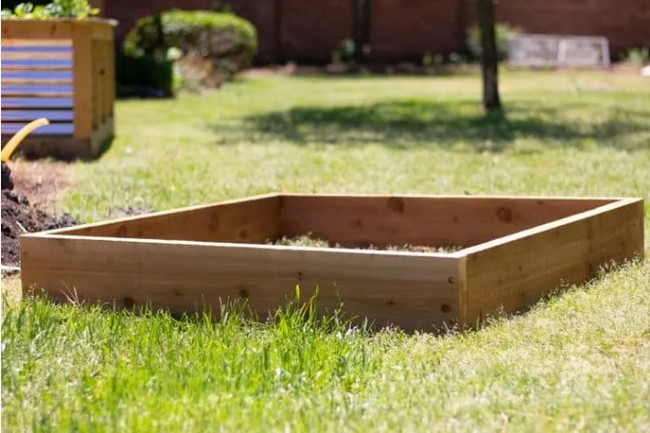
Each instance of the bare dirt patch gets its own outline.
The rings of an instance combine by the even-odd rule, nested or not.
[[[47,212],[56,202],[58,196],[59,188],[63,188],[65,180],[62,167],[48,163],[12,163],[11,170],[3,164],[2,194],[1,205],[1,230],[2,234],[1,255],[1,264],[7,266],[14,266],[20,263],[20,235],[40,231],[71,226],[78,224],[70,215],[66,214],[55,216]],[[30,202],[26,196],[35,197],[35,202]]]
[[[18,194],[23,195],[28,197],[31,204],[47,211],[55,211],[60,193],[71,184],[67,172],[68,164],[64,162],[52,161],[33,161],[17,160],[10,162],[11,174],[14,185],[14,191]]]

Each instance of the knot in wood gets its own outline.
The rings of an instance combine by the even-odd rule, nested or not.
[[[397,197],[390,197],[388,200],[388,207],[392,210],[399,213],[403,213],[404,211],[404,203],[402,199]]]
[[[510,222],[512,219],[512,210],[506,207],[502,207],[497,210],[497,215],[498,219],[504,222]]]

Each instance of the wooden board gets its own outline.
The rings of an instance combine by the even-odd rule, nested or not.
[[[73,107],[73,102],[72,98],[46,97],[2,97],[1,103],[3,108],[17,108],[21,109],[34,108],[63,108],[67,109]]]
[[[10,45],[10,42],[3,42],[6,40],[45,40],[54,41],[64,39],[71,39],[76,28],[86,28],[90,29],[90,35],[93,39],[110,40],[113,38],[113,29],[117,25],[117,21],[108,19],[97,19],[93,18],[81,20],[75,19],[64,19],[31,20],[9,19],[3,19],[1,28],[2,34],[3,45]]]
[[[74,129],[73,124],[68,122],[69,123],[54,123],[41,127],[29,135],[34,136],[59,135],[71,136]],[[0,128],[1,132],[4,136],[11,136],[19,131],[24,126],[28,123],[27,121],[15,122],[3,121],[3,122]],[[38,112],[34,112],[35,116],[32,120],[38,118]]]
[[[2,95],[5,95],[9,97],[32,97],[30,96],[39,97],[39,96],[46,97],[61,97],[66,98],[72,96],[73,89],[71,85],[67,84],[7,84],[2,86]]]
[[[92,46],[91,31],[90,27],[84,26],[74,28],[73,38],[74,50],[73,58],[74,62],[73,72],[75,87],[74,98],[74,109],[75,125],[74,138],[86,138],[90,137],[93,129],[92,117],[93,113],[92,60]]]
[[[278,220],[280,200],[277,195],[267,195],[251,199],[230,201],[215,205],[194,206],[178,210],[162,212],[144,216],[121,219],[110,223],[91,224],[69,229],[64,229],[58,233],[90,236],[161,239],[212,242],[238,242],[261,243],[279,236],[279,225]]]
[[[421,329],[430,330],[456,318],[458,301],[454,279],[458,266],[456,258],[442,258],[433,263],[426,257],[370,252],[323,250],[200,243],[83,237],[77,236],[53,237],[34,235],[21,239],[23,250],[21,260],[23,285],[27,292],[42,289],[61,301],[71,297],[81,301],[98,302],[128,306],[151,304],[178,312],[200,311],[206,306],[217,312],[221,302],[244,297],[253,309],[263,317],[293,298],[296,285],[300,285],[303,299],[308,300],[318,287],[318,303],[323,312],[331,312],[343,305],[347,315],[367,318],[377,326],[396,325],[408,330]]]
[[[111,116],[100,126],[93,131],[90,141],[90,157],[93,158],[98,156],[111,145],[110,144],[114,137],[114,118]]]
[[[44,50],[43,52],[14,52],[8,51],[3,50],[1,57],[3,61],[7,60],[20,59],[18,60],[26,59],[30,60],[43,59],[53,59],[58,60],[71,58],[71,53],[61,52],[49,52]]]
[[[466,247],[520,231],[610,202],[608,199],[569,199],[560,201],[542,197],[537,198],[441,196],[435,198],[412,196],[322,196],[284,195],[282,203],[281,230],[284,235],[291,236],[312,233],[314,237],[326,239],[347,246],[364,246],[372,243],[377,246],[412,244],[419,245],[451,246],[458,245]]]
[[[3,19],[1,28],[3,40],[21,39],[43,40],[70,39],[72,35],[73,22],[66,20],[19,20]]]
[[[51,121],[69,121],[73,120],[73,114],[71,110],[2,110],[2,121],[33,121],[35,118],[44,117]]]
[[[36,158],[51,157],[68,161],[79,159],[94,159],[105,150],[113,136],[113,118],[111,117],[101,126],[94,131],[89,139],[77,139],[72,137],[73,125],[69,123],[59,123],[40,128],[24,139],[17,151],[23,156],[31,159]],[[16,123],[2,122],[2,145],[4,146],[19,127]],[[50,132],[52,127],[54,127],[54,133]]]
[[[467,292],[462,296],[464,304],[461,322],[472,323],[488,314],[502,311],[507,313],[517,311],[534,302],[544,295],[559,287],[583,282],[596,272],[600,266],[609,262],[617,263],[643,257],[643,202],[640,198],[619,201],[576,215],[465,250],[461,273],[461,288]]]
[[[32,37],[34,38],[26,38],[8,37],[12,35],[8,35],[6,39],[3,32],[3,38],[1,39],[1,43],[2,47],[14,47],[35,46],[39,47],[44,46],[48,46],[65,47],[72,48],[72,43],[71,39],[55,39]]]
[[[29,159],[51,157],[67,161],[79,159],[90,159],[97,155],[92,152],[91,143],[90,139],[76,139],[67,133],[65,134],[54,134],[35,135],[31,134],[23,140],[17,152]],[[12,134],[7,135],[2,135],[2,146],[11,138]]]
[[[315,196],[276,194],[188,208],[22,236],[21,241],[24,291],[44,290],[60,301],[73,294],[80,299],[129,306],[147,304],[176,311],[195,311],[207,305],[214,308],[227,299],[245,298],[260,315],[286,304],[298,283],[306,299],[319,287],[319,304],[330,311],[342,305],[347,314],[371,319],[378,326],[393,324],[408,330],[431,330],[454,323],[471,324],[491,313],[517,311],[562,285],[584,282],[601,265],[610,261],[618,263],[643,256],[643,202],[639,199],[593,198],[419,196]],[[288,247],[263,244],[269,238],[310,232],[336,242],[381,244],[443,240],[454,246],[471,240],[475,245],[450,254]]]
[[[73,80],[72,71],[49,71],[27,70],[22,70],[18,71],[14,70],[5,70],[2,71],[2,81],[3,85],[6,83],[40,83],[44,84],[48,83],[57,84],[72,84]]]

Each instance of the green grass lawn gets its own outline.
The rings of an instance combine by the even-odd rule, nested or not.
[[[247,322],[237,307],[223,309],[219,323],[200,317],[179,319],[164,313],[133,314],[96,308],[54,305],[42,299],[11,303],[4,313],[2,328],[2,427],[10,431],[382,431],[650,431],[650,265],[646,262],[627,265],[541,302],[519,316],[494,318],[478,330],[441,336],[348,328],[344,321],[319,321],[306,310],[287,309],[269,321]],[[185,95],[170,101],[120,101],[117,106],[116,140],[100,161],[74,164],[69,169],[73,185],[62,195],[62,207],[84,221],[100,220],[128,207],[157,210],[275,191],[432,194],[491,194],[641,196],[650,203],[650,80],[635,76],[606,73],[507,72],[501,76],[505,115],[485,117],[478,103],[480,79],[474,74],[438,77],[345,78],[305,77],[250,77],[204,95]],[[650,206],[646,205],[646,228],[650,218]]]

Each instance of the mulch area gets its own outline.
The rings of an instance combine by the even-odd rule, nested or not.
[[[59,193],[70,185],[67,174],[68,163],[59,161],[50,161],[36,160],[32,161],[22,160],[15,160],[10,162],[11,174],[14,184],[14,188],[15,192],[28,197],[31,204],[40,208],[51,212],[56,209]]]

